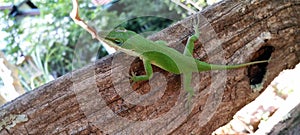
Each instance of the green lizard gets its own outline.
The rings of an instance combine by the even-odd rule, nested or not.
[[[196,59],[192,57],[194,46],[194,42],[198,39],[200,34],[196,27],[195,34],[189,37],[186,45],[183,54],[172,48],[168,47],[164,41],[157,41],[155,42],[145,38],[142,36],[132,31],[121,28],[119,28],[110,32],[104,39],[109,40],[117,44],[121,44],[121,47],[125,49],[130,50],[135,52],[135,54],[126,54],[131,55],[138,56],[143,62],[144,67],[146,74],[144,75],[136,76],[133,72],[131,78],[134,82],[141,81],[149,80],[153,75],[151,64],[159,67],[164,70],[174,74],[183,74],[183,85],[185,90],[189,93],[190,97],[193,95],[193,90],[191,86],[192,74],[194,72],[199,72],[211,70],[221,70],[234,69],[243,67],[255,64],[267,62],[268,61],[257,61],[243,64],[235,65],[220,65],[210,64]]]
[[[189,37],[186,45],[183,54],[172,48],[168,47],[164,41],[157,41],[155,42],[145,38],[135,32],[124,29],[116,29],[112,31],[104,38],[100,37],[97,33],[96,30],[89,26],[82,20],[80,18],[78,14],[78,5],[77,0],[73,0],[73,11],[71,12],[71,16],[76,23],[80,25],[85,29],[92,34],[92,36],[102,42],[106,43],[110,46],[116,49],[129,55],[136,56],[140,58],[143,62],[144,67],[146,74],[137,76],[133,72],[131,78],[134,82],[141,81],[149,80],[153,75],[152,67],[151,64],[159,67],[162,69],[174,74],[183,74],[183,84],[184,88],[189,94],[189,101],[194,93],[191,86],[192,74],[194,72],[199,72],[213,70],[221,70],[234,69],[260,63],[269,62],[267,61],[257,61],[243,64],[235,65],[220,65],[210,64],[196,59],[192,57],[194,46],[194,42],[199,39],[200,34],[196,26],[195,30],[195,34]],[[117,44],[121,44],[121,46],[115,45]]]

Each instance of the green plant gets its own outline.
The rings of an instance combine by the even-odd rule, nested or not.
[[[100,58],[108,54],[99,43],[92,40],[85,31],[71,21],[69,14],[71,10],[70,1],[56,0],[31,0],[40,9],[40,15],[36,16],[11,18],[13,17],[8,17],[9,9],[0,14],[0,21],[4,23],[0,26],[2,30],[7,33],[2,42],[6,44],[4,51],[8,58],[12,63],[16,63],[23,56],[31,56],[34,62],[33,62],[42,73],[43,75],[38,79],[33,81],[29,78],[30,74],[23,73],[22,76],[24,84],[28,84],[27,89],[31,89],[51,80],[52,75],[55,79],[56,78],[69,72],[75,68],[73,67],[80,67],[89,63],[96,59],[96,53]],[[89,0],[85,1],[79,0],[83,19],[93,21],[87,22],[98,29],[96,30],[111,30],[118,25],[122,25],[131,29],[135,29],[139,32],[150,31],[156,31],[166,27],[173,22],[171,19],[163,19],[171,16],[180,19],[186,16],[185,10],[177,6],[168,0],[159,1],[159,0],[150,1],[130,0],[124,0],[119,3],[126,5],[122,10],[106,10],[100,7],[93,8]],[[74,64],[74,59],[86,59]],[[157,16],[159,17],[148,18],[144,16],[149,15]],[[80,45],[82,45],[84,49],[80,49]],[[25,79],[30,79],[29,83]],[[138,8],[147,6],[147,8]],[[94,51],[99,49],[98,53]],[[73,66],[76,64],[80,66]],[[5,0],[7,2],[11,1]],[[158,15],[157,13],[162,13]]]

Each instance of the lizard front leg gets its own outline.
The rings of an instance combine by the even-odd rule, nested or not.
[[[147,75],[143,75],[137,76],[133,73],[131,77],[131,80],[135,81],[133,82],[143,81],[151,79],[153,75],[153,71],[150,61],[146,59],[143,59],[143,63],[146,74]]]

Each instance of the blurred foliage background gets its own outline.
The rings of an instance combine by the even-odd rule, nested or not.
[[[30,0],[38,8],[38,14],[34,15],[24,15],[12,14],[13,8],[1,8],[0,17],[1,27],[0,50],[4,53],[7,60],[17,68],[19,79],[26,92],[43,84],[61,76],[77,68],[92,62],[109,54],[99,43],[94,41],[90,35],[72,21],[69,15],[72,8],[71,1],[59,0]],[[139,33],[159,31],[173,23],[182,19],[192,14],[208,5],[207,0],[79,0],[81,10],[80,14],[84,20],[91,20],[87,22],[99,30],[111,30],[117,26],[121,26]],[[1,0],[0,6],[4,7],[8,5],[15,5],[19,11],[23,10],[20,4],[25,0]],[[25,7],[24,12],[28,10],[32,10],[32,8]]]

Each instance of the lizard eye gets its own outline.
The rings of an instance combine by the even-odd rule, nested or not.
[[[113,41],[115,42],[114,43],[118,45],[121,45],[122,43],[122,41],[118,39]]]

